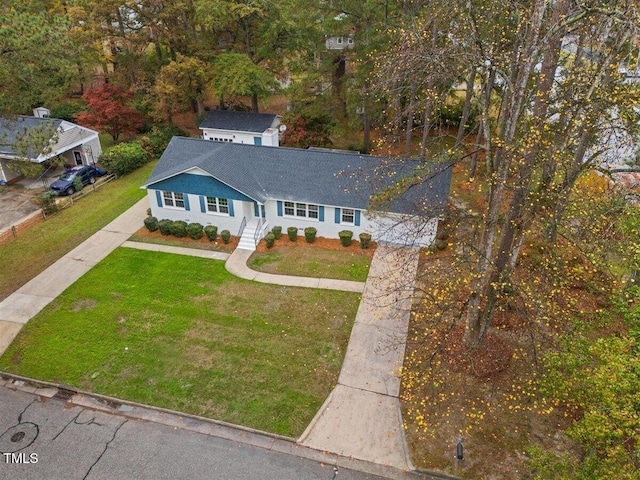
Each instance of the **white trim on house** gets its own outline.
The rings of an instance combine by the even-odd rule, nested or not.
[[[229,200],[225,198],[206,196],[205,198],[206,214],[229,216]]]
[[[320,209],[320,205],[300,202],[283,201],[283,216],[291,218],[302,218],[319,221]]]
[[[163,208],[168,208],[185,211],[185,201],[184,194],[179,192],[167,191],[162,191]],[[180,202],[183,205],[179,205]]]
[[[274,128],[270,128],[262,132],[255,132],[231,130],[215,129],[200,127],[203,140],[226,142],[254,145],[258,144],[264,146],[279,146],[279,134],[278,130]],[[260,143],[256,143],[256,138],[260,138]]]
[[[324,209],[323,221],[318,218],[284,215],[284,200],[282,215],[278,215],[277,200],[268,200],[264,203],[265,217],[268,230],[275,226],[280,226],[285,230],[289,227],[297,227],[301,236],[305,227],[312,226],[316,228],[318,237],[338,238],[341,230],[351,230],[356,241],[360,233],[370,233],[374,241],[383,241],[388,243],[417,246],[428,246],[434,241],[438,222],[438,218],[425,219],[421,217],[388,213],[375,213],[353,208],[355,222],[349,223],[344,222],[340,211],[340,222],[335,222],[336,208],[341,210],[346,207],[318,205],[318,212],[320,218],[320,208]],[[217,226],[219,231],[227,229],[235,236],[244,217],[248,220],[254,218],[254,203],[238,200],[228,200],[236,213],[233,217],[228,213],[201,211],[199,201],[200,195],[184,193],[184,203],[191,206],[188,211],[185,207],[165,206],[161,207],[157,206],[156,190],[148,189],[148,196],[153,216],[158,219],[183,220],[189,223],[197,223]],[[360,225],[355,224],[356,211],[360,213]],[[262,207],[259,203],[259,213]],[[245,212],[251,212],[250,216]]]

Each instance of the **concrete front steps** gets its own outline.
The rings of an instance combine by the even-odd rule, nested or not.
[[[237,248],[251,251],[255,251],[256,247],[255,235],[258,228],[259,219],[252,219],[247,221],[246,225],[244,229]],[[261,231],[257,237],[258,241],[262,238],[268,222],[264,221],[259,227]]]

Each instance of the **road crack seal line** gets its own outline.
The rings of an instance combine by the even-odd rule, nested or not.
[[[94,424],[100,426],[105,426],[95,421],[95,416],[85,422],[78,421],[79,416],[85,411],[83,410],[78,413],[63,427],[61,431],[52,438],[52,441],[57,439],[66,429],[69,425],[73,424],[80,425],[89,425]]]
[[[61,429],[59,433],[55,435],[52,439],[52,441],[57,439],[66,429],[67,427],[77,419],[81,412],[80,412],[74,417]]]
[[[27,410],[37,399],[33,399],[22,411],[18,416],[18,424],[10,427],[0,435],[0,452],[5,453],[14,453],[29,447],[35,441],[39,434],[39,427],[37,424],[30,422],[23,422],[22,419]]]
[[[33,403],[37,401],[37,400],[35,397],[22,411],[19,415],[18,418],[18,423],[22,423],[22,418],[26,411]]]
[[[130,420],[124,420],[114,431],[111,439],[106,443],[103,451],[96,460],[89,468],[87,472],[83,478],[83,480],[86,480],[94,466],[98,463],[106,452],[110,445],[115,439],[119,430]]]

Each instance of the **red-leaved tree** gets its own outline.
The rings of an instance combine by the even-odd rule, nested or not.
[[[121,134],[135,134],[145,123],[144,114],[126,104],[134,97],[132,92],[124,90],[121,86],[106,83],[94,88],[87,89],[83,96],[88,106],[88,110],[82,112],[74,118],[80,124],[110,134],[116,142]]]

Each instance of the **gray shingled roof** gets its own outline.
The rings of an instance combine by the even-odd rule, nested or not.
[[[345,153],[215,142],[205,140],[181,137],[173,137],[151,175],[143,187],[152,188],[153,184],[179,174],[195,167],[200,169],[227,185],[260,203],[273,199],[363,209],[368,207],[371,195],[391,184],[401,176],[409,174],[421,163],[414,160],[393,160],[354,153]],[[452,171],[445,165],[434,166],[429,181],[411,188],[384,210],[397,213],[438,212],[446,205]]]
[[[10,155],[12,156],[16,154],[13,147],[18,136],[46,122],[53,122],[54,127],[57,129],[63,121],[59,119],[43,118],[28,116],[18,116],[12,119],[0,118],[0,154]]]
[[[271,127],[277,116],[277,114],[246,112],[227,110],[211,110],[200,125],[201,129],[206,128],[261,133]]]

